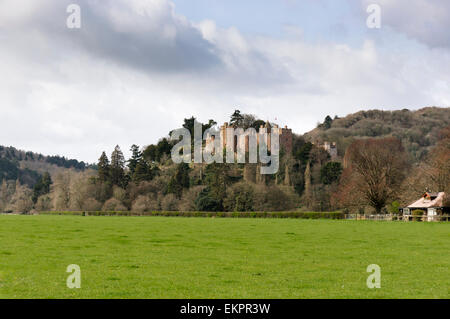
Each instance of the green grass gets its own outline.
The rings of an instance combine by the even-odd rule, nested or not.
[[[167,218],[163,217],[92,217],[70,216],[0,216],[0,298],[449,298],[450,276],[450,224],[438,223],[425,223],[276,219]],[[80,289],[67,289],[66,284],[66,266],[77,263],[81,268],[82,281]],[[368,289],[366,285],[368,264],[381,265],[381,289]]]

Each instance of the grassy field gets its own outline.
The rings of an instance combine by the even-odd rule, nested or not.
[[[449,298],[450,276],[450,224],[436,223],[375,222],[316,220],[131,217],[30,216],[0,216],[0,298]],[[66,284],[66,266],[77,263],[81,268],[82,281],[80,289],[67,289]],[[381,265],[381,289],[368,289],[366,267],[370,264]]]

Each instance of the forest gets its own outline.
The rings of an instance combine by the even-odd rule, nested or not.
[[[169,154],[176,143],[167,136],[160,139],[157,143],[140,147],[136,145],[130,146],[131,157],[126,160],[118,144],[110,155],[100,151],[98,162],[92,165],[58,156],[49,156],[16,150],[12,147],[0,147],[0,211],[25,213],[44,211],[208,211],[224,212],[317,211],[321,212],[341,210],[347,212],[370,213],[397,213],[399,208],[417,199],[425,191],[443,191],[449,194],[450,178],[450,109],[431,107],[414,111],[404,110],[394,111],[363,111],[341,118],[328,116],[312,131],[302,135],[292,134],[292,152],[280,152],[280,170],[274,175],[259,175],[259,164],[174,164]],[[237,128],[258,128],[267,122],[254,115],[242,113],[236,109],[230,116],[229,124]],[[323,146],[325,142],[336,143],[337,155],[333,156]],[[196,117],[184,119],[183,127],[192,132]],[[217,124],[214,119],[202,124],[203,131]]]

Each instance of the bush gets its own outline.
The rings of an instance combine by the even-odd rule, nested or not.
[[[165,211],[140,212],[132,211],[89,211],[83,212],[77,211],[73,212],[69,211],[49,211],[40,213],[44,215],[67,215],[90,216],[154,216],[177,217],[181,217],[226,218],[281,218],[316,219],[344,219],[345,217],[344,212],[327,212],[323,213],[319,212],[201,212],[197,211],[193,212]]]
[[[391,203],[388,208],[389,213],[393,214],[397,214],[399,213],[400,203],[397,201],[395,201]]]
[[[241,211],[239,212],[253,211],[254,199],[254,192],[253,188],[250,184],[244,183],[241,183],[234,185],[229,189],[227,191],[227,196],[224,201],[224,209],[227,211]]]
[[[195,202],[201,192],[204,188],[204,186],[195,186],[193,187],[192,187],[188,190],[184,192],[182,198],[180,202],[179,209],[183,211],[194,211],[197,209],[196,204]]]
[[[413,210],[412,213],[413,216],[423,216],[425,212],[422,210]]]
[[[93,198],[88,198],[83,204],[83,208],[84,210],[93,211],[98,211],[102,209],[102,203]]]
[[[47,195],[43,195],[39,197],[38,198],[37,202],[35,205],[35,209],[39,211],[47,211],[52,209],[52,203],[51,198]]]
[[[104,203],[102,210],[105,211],[126,211],[127,209],[120,201],[114,198],[111,198]]]
[[[132,206],[132,211],[143,212],[147,211],[158,210],[159,208],[158,201],[152,196],[148,196],[140,195],[134,202]]]
[[[210,196],[209,192],[209,188],[204,188],[199,194],[195,201],[196,209],[200,211],[218,211],[222,210],[222,204],[217,200],[211,196]]]
[[[179,201],[177,200],[175,195],[173,194],[167,194],[163,199],[161,202],[161,209],[165,211],[176,211],[178,208]]]
[[[255,188],[254,203],[254,207],[253,207],[255,211],[287,211],[293,209],[296,205],[293,195],[286,192],[277,186],[269,186],[259,185]]]

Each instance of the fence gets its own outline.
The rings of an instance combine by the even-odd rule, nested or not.
[[[356,214],[346,214],[344,219],[351,220],[364,220],[387,221],[417,221],[440,222],[450,221],[450,215],[437,215],[433,216],[421,215],[408,215],[386,214],[376,214],[372,215]]]

